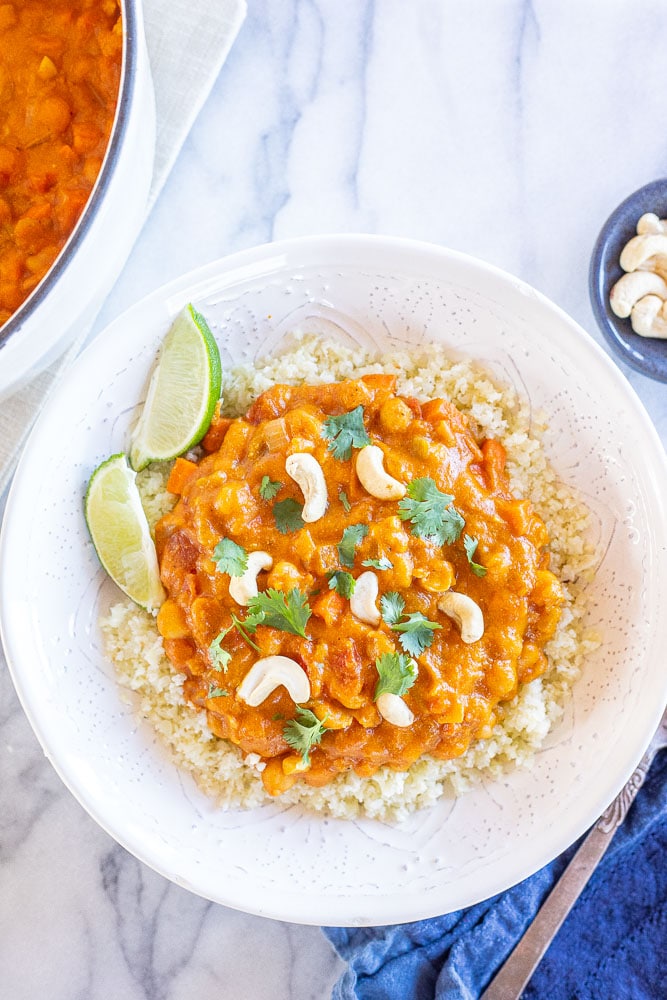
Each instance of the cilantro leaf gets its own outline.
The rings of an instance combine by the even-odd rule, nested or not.
[[[238,619],[236,615],[232,613],[232,619],[233,625],[243,640],[252,648],[261,654],[261,650],[250,638],[248,633],[253,634],[256,630],[256,623],[250,616],[242,621]]]
[[[371,567],[380,570],[388,570],[393,568],[393,565],[389,559],[383,556],[378,559],[368,559],[363,561],[362,565],[366,567]]]
[[[434,541],[441,545],[457,541],[465,525],[464,519],[460,513],[453,505],[453,496],[441,492],[434,481],[429,477],[414,479],[407,486],[408,498],[399,501],[399,518],[412,522],[412,534],[420,538]]]
[[[478,540],[466,534],[465,533],[463,540],[464,546],[470,567],[472,571],[476,576],[481,577],[485,576],[488,569],[472,560],[478,545]]]
[[[209,646],[209,658],[212,664],[214,670],[225,672],[231,659],[231,654],[222,647],[221,643],[233,626],[222,630]]]
[[[345,511],[349,512],[351,508],[351,505],[346,493],[342,490],[340,490],[338,496],[339,499],[343,506]]]
[[[272,481],[268,475],[264,475],[261,481],[259,489],[259,493],[262,498],[268,501],[273,499],[277,494],[284,484],[278,481]]]
[[[385,653],[376,660],[376,667],[379,677],[374,694],[374,701],[383,693],[390,693],[401,697],[414,685],[418,671],[417,665],[413,659],[404,653]]]
[[[229,697],[229,691],[210,685],[207,697],[210,698],[225,697]]]
[[[231,539],[225,537],[220,540],[214,549],[213,558],[217,565],[219,571],[237,577],[243,575],[247,568],[247,564],[248,554],[246,550]]]
[[[432,622],[425,617],[420,611],[406,615],[404,621],[392,624],[392,629],[400,633],[399,641],[405,652],[415,657],[420,655],[424,650],[432,644],[434,631],[443,628],[440,624]]]
[[[360,448],[371,444],[371,440],[366,431],[363,420],[364,414],[364,407],[360,405],[353,410],[338,416],[329,417],[323,425],[322,434],[329,442],[328,447],[336,459],[345,460],[351,459],[352,447]]]
[[[344,529],[341,541],[337,545],[340,560],[343,565],[350,568],[353,566],[356,547],[368,533],[368,525],[360,523],[354,525],[350,525]]]
[[[259,624],[306,638],[305,627],[312,613],[308,604],[307,595],[301,593],[297,588],[293,588],[287,595],[280,591],[270,588],[249,599],[248,606],[249,614],[243,623],[249,631],[254,631]]]
[[[329,574],[329,589],[333,589],[342,596],[349,599],[354,592],[356,582],[353,576],[345,570],[339,570]]]
[[[401,595],[396,592],[388,592],[380,598],[381,614],[383,619],[388,625],[393,626],[400,620],[404,610],[405,602]]]
[[[275,503],[273,507],[273,511],[276,527],[283,534],[285,534],[296,531],[304,527],[304,523],[302,516],[303,505],[298,503],[294,498],[287,498],[286,499]]]
[[[296,706],[297,718],[288,721],[283,730],[284,739],[290,747],[300,753],[304,764],[310,766],[310,750],[320,742],[327,728],[323,723],[327,720],[320,721],[311,710]]]

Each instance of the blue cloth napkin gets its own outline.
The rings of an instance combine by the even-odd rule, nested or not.
[[[664,1000],[667,996],[667,751],[662,751],[655,760],[645,784],[603,859],[559,932],[523,994],[525,1000]],[[576,844],[556,860],[515,887],[470,908],[412,924],[366,928],[325,928],[325,932],[349,967],[332,990],[334,1000],[476,1000],[524,932],[576,848]]]

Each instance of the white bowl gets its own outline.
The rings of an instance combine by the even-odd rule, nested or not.
[[[141,0],[120,0],[123,28],[123,61],[119,93],[113,126],[102,167],[84,210],[62,251],[45,277],[9,320],[0,329],[0,400],[17,391],[31,378],[46,367],[89,327],[125,263],[143,221],[152,176],[155,142],[155,104],[144,34]]]
[[[664,651],[667,646],[667,472],[660,442],[628,383],[588,336],[561,311],[523,283],[483,263],[436,247],[385,238],[343,236],[306,239],[262,247],[209,265],[156,292],[112,324],[83,355],[47,405],[26,448],[10,494],[0,548],[0,624],[14,682],[29,719],[58,773],[93,817],[128,850],[175,882],[211,899],[258,914],[318,924],[382,924],[425,917],[474,903],[523,879],[563,850],[597,818],[631,774],[660,718],[667,695]],[[84,526],[81,500],[89,473],[103,458],[126,447],[128,430],[158,346],[174,314],[189,300],[209,318],[227,364],[274,350],[286,332],[299,324],[377,349],[438,341],[479,360],[515,384],[550,417],[547,451],[561,477],[584,491],[596,518],[607,551],[590,590],[591,622],[602,630],[603,645],[587,662],[564,717],[529,770],[517,770],[393,826],[368,820],[349,822],[321,819],[277,802],[249,812],[220,812],[169,762],[151,730],[122,703],[112,668],[102,655],[95,620],[108,591]]]

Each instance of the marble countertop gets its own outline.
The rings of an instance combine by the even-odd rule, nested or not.
[[[598,231],[611,209],[631,191],[667,172],[663,122],[667,119],[667,90],[655,48],[667,33],[667,8],[658,0],[644,0],[641,15],[623,0],[585,0],[575,5],[543,0],[470,0],[465,5],[448,0],[292,0],[249,0],[248,15],[233,50],[96,325],[96,331],[155,286],[216,257],[269,240],[322,232],[374,232],[427,240],[476,255],[520,276],[558,303],[600,342],[586,291],[588,262]],[[285,924],[238,913],[192,896],[149,870],[113,842],[82,810],[45,760],[4,670],[0,671],[0,993],[15,1000],[115,1000],[184,1000],[193,996],[255,1000],[307,1000],[327,997],[343,966],[318,928]],[[667,388],[636,373],[625,372],[667,443]]]

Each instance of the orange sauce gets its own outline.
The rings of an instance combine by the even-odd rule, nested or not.
[[[549,568],[546,528],[528,501],[511,496],[504,469],[505,451],[498,441],[476,442],[463,415],[445,399],[420,402],[394,394],[394,376],[375,375],[333,385],[270,388],[253,404],[245,418],[215,420],[203,444],[212,453],[198,464],[181,462],[172,476],[172,487],[182,495],[175,508],[158,523],[156,538],[163,582],[169,595],[157,619],[167,655],[185,676],[185,697],[206,711],[213,732],[264,759],[263,781],[269,792],[277,795],[297,780],[320,786],[348,769],[367,777],[384,764],[403,771],[425,753],[442,759],[461,755],[473,740],[491,732],[495,706],[545,670],[544,646],[556,629],[562,601],[561,587]],[[378,657],[401,650],[399,634],[384,620],[374,628],[353,616],[348,599],[330,587],[330,572],[342,569],[339,546],[345,527],[360,524],[368,529],[354,549],[352,566],[343,567],[356,578],[365,570],[364,561],[386,558],[392,567],[376,570],[381,594],[396,593],[405,601],[405,614],[420,613],[437,625],[431,644],[415,657],[419,676],[403,697],[415,720],[405,728],[383,720],[374,701]],[[355,448],[348,460],[335,457],[324,433],[326,418],[351,411],[362,405],[364,426],[372,442],[382,448],[388,473],[404,484],[428,477],[450,497],[465,521],[465,533],[478,542],[475,557],[486,573],[475,574],[461,537],[449,544],[415,535],[413,522],[400,518],[398,502],[371,497],[355,475]],[[248,551],[263,550],[271,554],[273,566],[258,576],[258,588],[306,594],[311,614],[303,637],[260,624],[252,636],[261,653],[251,648],[233,626],[232,613],[242,620],[245,613],[229,594],[230,576],[217,568],[212,554],[220,538],[230,538]],[[294,718],[296,706],[282,685],[253,709],[235,694],[255,660],[274,653],[292,658],[303,668],[310,682],[309,708],[327,727],[307,770],[294,770],[300,759],[283,738],[286,721]],[[287,499],[304,502],[298,486],[285,472],[287,455],[308,451],[322,465],[329,504],[320,520],[281,532],[273,505]],[[470,596],[484,612],[484,633],[477,642],[463,643],[458,625],[437,607],[449,588]],[[208,647],[230,625],[223,645],[232,657],[223,672],[214,669]],[[264,477],[281,485],[276,497],[266,500],[259,491]],[[225,689],[225,696],[209,697],[212,688]]]

